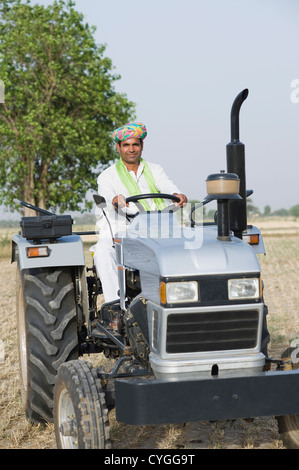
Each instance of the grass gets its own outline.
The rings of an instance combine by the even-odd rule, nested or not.
[[[11,238],[8,234],[6,235],[1,237],[0,240],[0,259],[4,259],[9,257],[11,252]]]

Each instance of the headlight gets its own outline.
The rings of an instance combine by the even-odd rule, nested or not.
[[[232,279],[228,280],[228,296],[230,300],[243,299],[258,299],[260,296],[260,282],[258,278],[245,278],[241,279]]]
[[[162,303],[167,303],[171,304],[175,303],[194,302],[198,301],[198,285],[197,281],[185,281],[181,282],[175,282],[161,283],[160,294],[161,292],[161,299]]]

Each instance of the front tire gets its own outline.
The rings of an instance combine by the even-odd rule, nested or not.
[[[284,446],[288,449],[299,449],[299,414],[290,415],[280,416],[276,417],[278,425],[278,429],[282,439]],[[284,351],[281,357],[285,362],[284,370],[291,369],[298,369],[299,366],[297,354],[298,352],[298,347],[293,347],[291,346]],[[292,357],[294,353],[295,357]]]
[[[109,430],[108,411],[105,400],[105,396],[98,378],[95,371],[90,364],[80,360],[64,363],[59,369],[56,383],[54,391],[54,423],[57,447],[60,449],[107,449],[111,447],[109,436]]]
[[[26,416],[31,422],[38,423],[53,422],[53,394],[57,371],[61,363],[78,357],[78,342],[76,309],[74,287],[70,270],[65,268],[44,268],[23,271],[17,270],[17,322],[20,368],[22,388],[22,395]]]
[[[284,446],[288,449],[299,449],[299,415],[287,415],[285,416],[280,416],[276,418],[278,423],[278,427]]]

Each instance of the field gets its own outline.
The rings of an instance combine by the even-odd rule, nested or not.
[[[0,320],[0,449],[55,449],[55,441],[52,423],[46,426],[28,424],[24,416],[20,391],[16,330],[15,303],[15,265],[10,263],[9,254],[9,241],[13,229],[0,231],[0,303],[1,307]],[[275,419],[271,417],[265,418],[261,417],[249,422],[242,419],[228,422],[197,422],[177,425],[138,427],[124,425],[116,422],[111,411],[110,422],[112,446],[117,449],[198,449],[202,448],[251,449],[282,449],[283,445],[279,436]],[[270,355],[278,358],[293,339],[299,338],[299,291],[298,287],[299,265],[299,221],[291,219],[270,219],[252,221],[262,230],[267,256],[259,255],[265,288],[264,295],[269,309],[268,322],[271,338]],[[1,346],[2,346],[6,357],[1,362]]]

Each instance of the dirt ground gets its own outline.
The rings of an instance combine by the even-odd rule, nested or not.
[[[243,420],[212,422],[197,422],[175,425],[135,427],[116,422],[112,411],[110,415],[110,431],[113,449],[279,449],[283,448],[274,417],[259,417],[250,422]],[[25,419],[21,400],[16,332],[15,299],[15,272],[16,266],[11,264],[9,259],[2,259],[0,263],[0,432],[0,449],[55,449],[56,447],[52,423],[46,426],[32,425]],[[268,324],[271,335],[270,355],[277,358],[293,339],[299,338],[299,292],[298,285],[299,263],[299,224],[284,226],[276,223],[276,229],[270,225],[263,228],[266,234],[264,239],[267,255],[259,255],[265,287],[264,296],[269,309]]]

